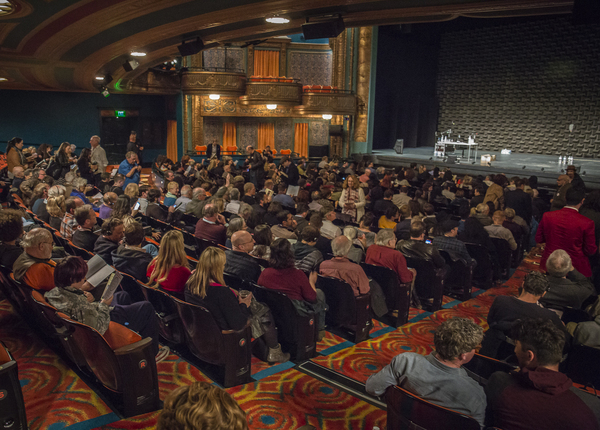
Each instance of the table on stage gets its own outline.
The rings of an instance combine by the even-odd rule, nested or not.
[[[448,154],[446,152],[446,147],[451,146],[457,147],[461,147],[462,155],[462,159],[465,155],[464,153],[467,149],[467,157],[466,161],[471,163],[471,156],[473,153],[473,161],[477,162],[477,148],[478,144],[475,142],[463,142],[441,141],[437,141],[434,148],[434,156],[438,157],[439,156],[443,157]]]

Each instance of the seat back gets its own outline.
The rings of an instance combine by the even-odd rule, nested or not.
[[[498,371],[506,373],[516,369],[514,366],[506,362],[502,361],[476,353],[470,361],[463,365],[465,369],[479,377],[481,382],[485,385],[493,373]]]
[[[94,255],[93,253],[86,250],[77,246],[71,241],[69,241],[69,247],[74,256],[78,256],[82,258],[86,261],[92,259]]]
[[[584,345],[576,345],[569,353],[566,366],[566,375],[573,380],[573,382],[593,387],[597,389],[600,387],[600,349]]]
[[[504,278],[508,278],[509,271],[511,266],[512,258],[512,251],[509,244],[505,239],[497,238],[492,237],[491,240],[495,247],[497,252],[498,257],[498,261],[501,271],[501,276]]]
[[[138,285],[147,301],[151,303],[158,318],[161,336],[168,341],[177,344],[185,343],[185,335],[182,322],[175,304],[168,293],[151,287],[139,281]]]
[[[480,425],[474,418],[429,402],[421,398],[398,386],[393,386],[387,389],[385,397],[387,405],[387,430],[415,430],[419,429],[428,430],[480,430]]]
[[[23,282],[18,281],[14,278],[14,274],[10,272],[9,280],[15,293],[15,297],[19,303],[21,315],[25,320],[31,321],[34,316],[34,309],[31,297],[31,292],[33,289],[28,285]]]
[[[254,295],[258,301],[266,304],[270,309],[276,324],[278,332],[278,338],[283,350],[290,353],[293,360],[305,360],[316,356],[316,341],[318,332],[317,327],[317,317],[315,313],[310,313],[305,316],[299,314],[291,300],[283,293],[260,286],[254,284]]]
[[[479,288],[488,289],[492,287],[493,276],[494,272],[494,267],[489,250],[485,246],[475,243],[465,243],[470,256],[476,260],[477,264],[473,272],[473,281]]]
[[[438,250],[450,268],[448,273],[444,282],[444,286],[449,295],[457,296],[459,299],[465,301],[471,298],[473,271],[473,266],[466,263],[462,258],[453,259],[451,255],[445,250]]]
[[[173,229],[174,227],[167,223],[157,219],[147,216],[142,219],[147,222],[147,225],[150,225],[153,229],[157,230],[163,234]]]
[[[253,291],[253,286],[252,282],[229,273],[224,272],[223,277],[224,275],[225,284],[229,287],[238,291],[242,290],[246,290]]]
[[[219,244],[213,241],[201,238],[196,238],[196,250],[198,257],[199,257],[206,248],[211,247],[219,247]]]
[[[351,286],[346,282],[337,278],[318,275],[317,287],[323,291],[326,297],[329,308],[326,314],[326,319],[327,325],[346,327],[353,331],[355,335],[354,339],[355,343],[368,339],[372,323],[369,311],[370,307],[370,293],[359,296],[355,296]]]
[[[0,341],[0,427],[13,430],[28,430],[28,425],[25,407],[21,387],[18,376],[18,368],[17,363],[3,343]]]
[[[443,292],[443,278],[438,272],[433,262],[423,259],[405,256],[408,268],[409,267],[416,269],[417,275],[415,282],[415,290],[420,298],[428,299],[432,299],[432,311],[438,310],[441,308]]]
[[[121,325],[110,321],[108,329],[103,336],[97,331],[91,327],[73,320],[66,315],[60,312],[56,314],[65,326],[72,330],[72,335],[83,354],[88,366],[103,386],[118,396],[123,407],[122,412],[124,416],[128,417],[153,411],[157,409],[159,405],[158,381],[155,357],[152,348],[152,339],[148,338],[143,339],[136,333]]]
[[[373,265],[361,262],[361,266],[368,277],[376,281],[380,286],[386,299],[386,304],[390,311],[397,310],[399,315],[392,322],[393,327],[398,327],[408,322],[408,318],[410,306],[410,284],[402,284],[394,271],[386,267]]]
[[[124,272],[118,271],[123,277],[120,284],[120,288],[124,291],[128,293],[132,301],[135,302],[144,301],[145,297],[142,291],[142,289],[137,279],[132,276]]]
[[[231,330],[221,331],[212,315],[206,308],[179,300],[173,297],[172,299],[176,306],[183,325],[187,345],[191,352],[202,361],[219,366],[224,369],[224,386],[229,387],[249,382],[251,378],[251,332],[249,323],[243,328],[237,331]]]
[[[21,312],[23,305],[21,296],[19,291],[13,283],[10,277],[12,269],[5,266],[0,266],[0,290],[9,301],[12,306],[16,311]]]

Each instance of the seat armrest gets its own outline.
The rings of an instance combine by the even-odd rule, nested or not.
[[[143,349],[147,345],[152,343],[152,338],[148,337],[139,341],[120,347],[114,350],[115,355],[119,356],[120,355],[124,355]]]

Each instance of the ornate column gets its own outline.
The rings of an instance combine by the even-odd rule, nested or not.
[[[354,134],[354,142],[367,142],[369,101],[371,73],[371,65],[372,27],[360,27],[358,37],[358,57],[356,75],[356,89],[358,100],[358,113],[355,121]]]
[[[254,75],[254,47],[255,46],[251,45],[247,47],[247,76],[250,77]]]

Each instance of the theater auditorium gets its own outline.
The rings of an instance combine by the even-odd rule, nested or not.
[[[273,1],[110,0],[0,0],[0,429],[315,430],[600,429],[600,2],[596,0],[433,0],[405,2],[377,0]]]

